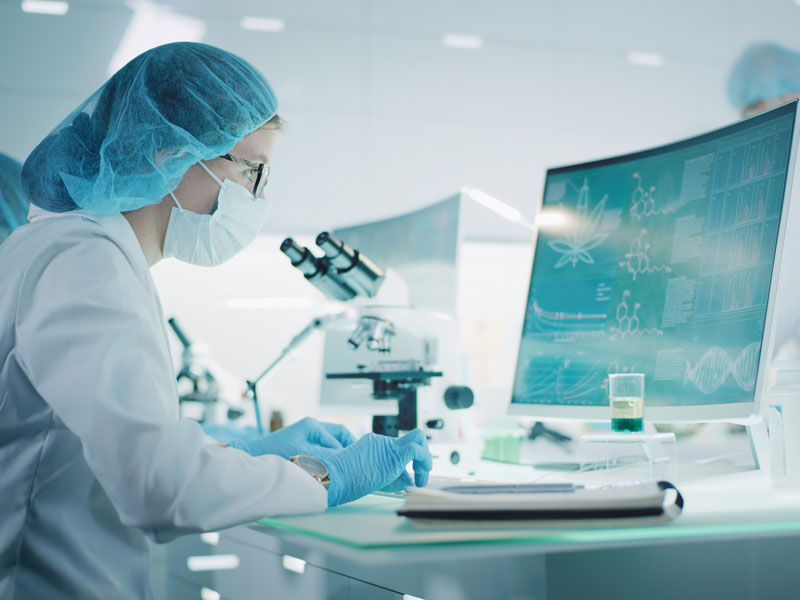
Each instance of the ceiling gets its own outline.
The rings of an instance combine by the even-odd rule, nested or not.
[[[408,0],[399,3],[374,0],[242,0],[234,4],[208,0],[166,0],[160,3],[107,0],[71,0],[66,16],[25,13],[17,1],[0,0],[0,150],[21,159],[65,116],[108,77],[110,66],[151,45],[193,35],[243,56],[263,71],[278,93],[281,114],[288,123],[277,148],[270,184],[273,207],[268,229],[276,233],[298,234],[400,213],[454,194],[464,183],[475,186],[519,209],[529,220],[533,218],[547,167],[630,151],[697,133],[737,119],[724,94],[728,70],[742,49],[752,41],[773,40],[793,46],[800,28],[800,7],[794,0],[670,0],[560,0]],[[472,238],[514,238],[526,234],[513,224],[480,218],[480,210],[466,225]],[[243,30],[239,23],[244,15],[282,19],[286,28],[276,33]],[[445,48],[441,40],[448,32],[482,37],[481,49]],[[660,54],[662,67],[634,66],[626,59],[630,51]],[[133,40],[132,29],[147,35]]]

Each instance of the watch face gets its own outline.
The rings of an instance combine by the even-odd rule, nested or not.
[[[319,460],[313,457],[305,455],[299,455],[294,458],[296,464],[312,475],[323,479],[328,476],[328,471],[325,465]]]

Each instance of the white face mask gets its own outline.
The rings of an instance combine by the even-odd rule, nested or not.
[[[182,208],[174,195],[170,193],[177,206],[172,208],[167,228],[163,251],[163,257],[175,257],[182,261],[201,266],[215,266],[224,263],[254,241],[266,219],[270,204],[265,198],[254,198],[253,193],[241,185],[229,179],[222,181],[200,161],[200,165],[220,186],[217,210],[212,214],[199,214]]]

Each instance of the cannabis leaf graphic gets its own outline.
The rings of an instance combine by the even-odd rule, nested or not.
[[[548,241],[548,245],[561,256],[553,268],[557,269],[571,263],[573,268],[577,266],[579,262],[594,264],[594,259],[589,251],[601,244],[608,236],[607,232],[598,231],[608,194],[605,194],[598,204],[590,211],[590,191],[586,177],[579,191],[576,215],[577,226],[572,228],[563,238]]]

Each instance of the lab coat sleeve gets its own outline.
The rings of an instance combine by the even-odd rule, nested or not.
[[[176,392],[171,362],[165,355],[166,339],[160,319],[154,319],[156,297],[148,293],[124,254],[111,240],[100,235],[66,244],[55,257],[38,266],[32,259],[20,290],[20,302],[16,317],[17,359],[34,387],[68,428],[81,440],[85,460],[115,507],[123,523],[143,529],[160,542],[185,532],[214,530],[248,522],[267,515],[319,512],[327,507],[326,489],[296,465],[276,456],[251,457],[242,451],[206,443],[200,426],[192,420],[178,418]]]

